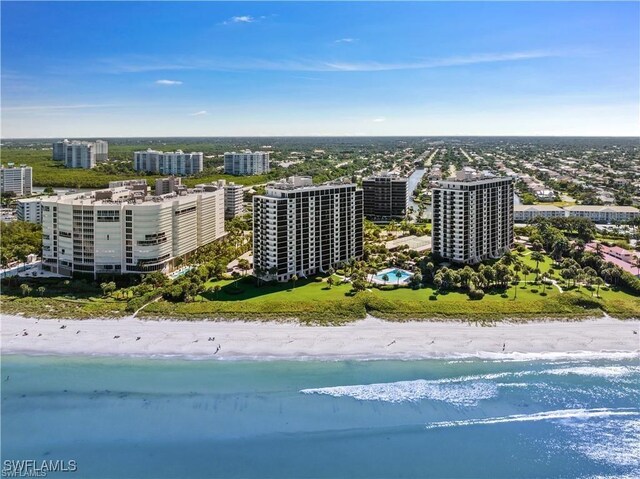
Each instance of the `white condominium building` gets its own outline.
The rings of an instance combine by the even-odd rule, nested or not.
[[[432,201],[433,213],[432,238],[433,252],[448,260],[465,263],[476,263],[485,259],[499,257],[511,248],[513,241],[513,180],[509,177],[496,177],[487,173],[480,173],[466,168],[453,178],[439,182],[437,187],[433,189]]]
[[[145,196],[143,192],[131,190],[128,186],[70,195],[42,198],[43,237],[43,269],[68,276],[74,273],[107,274],[142,273],[154,271],[170,272],[175,266],[178,258],[187,256],[200,247],[224,236],[224,193],[221,188],[213,191],[189,190],[179,195],[174,193],[161,196]]]
[[[184,176],[197,174],[203,170],[203,152],[184,153],[181,149],[174,152],[165,152],[148,149],[145,151],[140,151],[134,152],[133,168],[137,171],[145,171],[155,173],[170,175]]]
[[[66,167],[91,169],[98,163],[108,161],[108,142],[101,140],[97,140],[93,142],[79,141],[71,141],[65,140],[52,143],[52,156],[54,160],[63,160]]]
[[[614,224],[615,223],[627,223],[636,218],[640,217],[640,209],[630,206],[608,206],[586,205],[577,205],[563,208],[567,211],[568,216],[573,217],[582,217],[587,218],[596,223]]]
[[[253,175],[266,173],[270,171],[270,153],[261,151],[251,152],[249,149],[242,152],[224,152],[224,173],[234,175]]]
[[[6,168],[4,165],[0,166],[0,193],[3,194],[12,192],[17,196],[30,196],[32,193],[32,167],[21,165],[17,167],[12,163],[8,163]]]
[[[244,190],[242,186],[231,182],[227,183],[224,179],[218,181],[219,186],[223,187],[225,192],[225,219],[232,219],[243,214],[244,210],[243,199],[244,201]]]
[[[42,223],[42,197],[36,197],[32,198],[19,199],[16,203],[16,216],[18,220],[38,224]]]
[[[356,189],[356,184],[335,182],[313,185],[310,177],[292,177],[285,181],[268,185],[265,195],[253,197],[254,273],[267,280],[289,281],[295,274],[301,278],[321,272],[325,272],[330,268],[354,258],[360,258],[363,253],[363,201],[362,190]]]
[[[538,217],[547,218],[565,217],[566,213],[563,209],[552,205],[514,205],[514,222],[528,222]]]
[[[66,156],[66,146],[71,142],[67,139],[59,141],[52,143],[52,160],[64,161]]]

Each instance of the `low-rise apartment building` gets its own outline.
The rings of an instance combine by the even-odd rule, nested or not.
[[[586,205],[577,205],[575,206],[569,206],[564,208],[568,216],[573,217],[582,217],[587,218],[596,223],[612,224],[619,223],[628,223],[636,218],[640,217],[640,209],[630,206],[608,206]]]
[[[524,223],[540,217],[545,218],[565,217],[566,213],[563,209],[552,205],[514,205],[514,222]]]

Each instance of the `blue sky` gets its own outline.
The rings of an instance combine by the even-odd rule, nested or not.
[[[640,4],[636,2],[426,3],[193,2],[102,2],[2,2],[2,137],[30,137],[292,135],[639,135]]]

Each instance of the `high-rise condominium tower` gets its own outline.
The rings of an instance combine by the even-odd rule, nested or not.
[[[254,270],[259,277],[270,280],[287,281],[295,275],[301,278],[325,271],[344,262],[361,257],[363,253],[363,214],[362,191],[357,189],[355,184],[334,182],[314,186],[309,177],[292,177],[285,181],[269,185],[265,195],[253,196]]]
[[[455,178],[440,181],[438,187],[433,189],[432,202],[433,211],[432,244],[433,252],[448,260],[464,263],[476,263],[486,259],[499,257],[511,248],[513,241],[513,186],[511,177],[496,177],[485,172],[481,173],[466,168],[457,174]]]
[[[224,171],[226,174],[239,175],[250,175],[268,173],[270,170],[269,160],[270,162],[270,153],[261,151],[251,152],[250,150],[246,150],[240,153],[234,152],[225,152],[224,157]]]
[[[184,176],[197,174],[203,170],[203,152],[184,153],[181,149],[174,152],[165,152],[148,149],[148,150],[134,152],[133,168],[137,171],[145,171],[155,173],[170,175]]]
[[[388,222],[395,219],[403,219],[407,213],[408,203],[408,179],[404,177],[388,173],[383,173],[363,179],[362,183],[364,199],[364,216],[368,219],[375,222]]]
[[[32,193],[32,167],[24,165],[16,167],[14,163],[8,163],[6,168],[4,165],[0,166],[0,191],[2,194],[11,192],[15,194],[15,196],[30,196]]]

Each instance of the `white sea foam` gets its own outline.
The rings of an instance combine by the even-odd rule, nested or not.
[[[510,362],[537,361],[553,361],[576,360],[584,361],[597,360],[614,360],[637,359],[640,357],[640,351],[601,350],[603,351],[577,351],[555,352],[540,352],[536,353],[514,352],[509,353],[493,352],[488,352],[480,351],[471,356],[481,359],[485,359],[497,362],[501,361]],[[469,357],[469,355],[458,355],[459,358]]]
[[[497,395],[497,387],[495,383],[485,382],[474,382],[463,384],[449,380],[437,380],[433,381],[421,380],[405,381],[364,385],[356,385],[309,389],[301,390],[305,394],[314,394],[327,395],[335,397],[349,397],[364,401],[380,401],[393,403],[408,402],[415,402],[426,399],[446,402],[452,404],[462,406],[472,406],[477,405],[479,401],[492,398]]]
[[[543,374],[562,375],[571,375],[592,376],[608,378],[614,378],[628,376],[640,372],[640,367],[622,366],[579,366],[577,367],[561,368],[542,371]]]
[[[597,408],[595,409],[568,409],[542,412],[538,413],[485,418],[450,421],[435,422],[425,425],[426,429],[466,426],[483,425],[488,425],[504,423],[527,422],[570,419],[585,419],[618,416],[640,416],[640,411],[632,409],[615,409]]]

